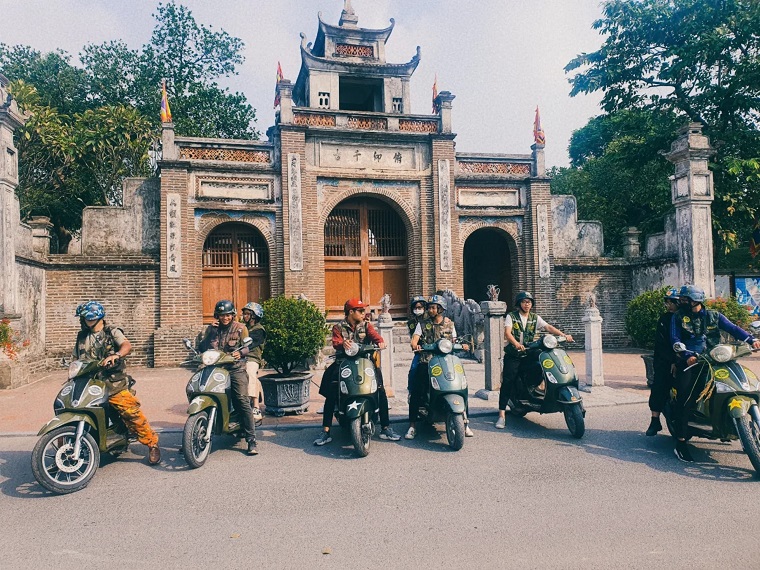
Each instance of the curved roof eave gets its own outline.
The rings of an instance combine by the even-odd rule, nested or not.
[[[382,39],[386,41],[390,36],[395,25],[395,19],[390,17],[390,26],[384,29],[377,30],[362,28],[356,28],[336,26],[323,21],[321,12],[319,12],[318,17],[320,30],[327,34],[340,36],[343,35],[351,35],[351,33],[359,33],[371,39]]]
[[[391,75],[396,76],[400,75],[411,76],[420,62],[421,54],[421,49],[418,45],[416,53],[409,62],[400,64],[382,63],[342,62],[314,55],[310,50],[310,44],[306,45],[302,42],[301,48],[302,66],[311,69],[337,71],[343,70],[350,71],[360,70],[385,75]]]

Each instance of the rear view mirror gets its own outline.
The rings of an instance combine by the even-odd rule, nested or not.
[[[245,337],[242,342],[242,346],[246,347],[251,345],[253,343],[253,339],[250,337]]]
[[[183,343],[188,350],[193,350],[193,346],[190,340],[186,338],[184,340],[183,338]]]
[[[756,320],[750,324],[750,329],[753,333],[755,335],[760,335],[760,320]]]
[[[678,342],[673,345],[673,350],[678,353],[683,352],[684,352],[688,349],[686,347],[683,343],[679,342]]]

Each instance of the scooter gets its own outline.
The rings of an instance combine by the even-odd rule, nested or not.
[[[463,447],[465,436],[465,416],[468,406],[467,382],[462,363],[459,357],[453,354],[453,350],[462,350],[462,343],[453,343],[450,339],[440,339],[433,343],[420,345],[421,351],[433,354],[428,364],[428,390],[419,412],[420,417],[431,425],[437,422],[445,422],[448,444],[451,449],[457,451]]]
[[[696,398],[696,406],[690,411],[687,437],[698,437],[727,442],[739,439],[755,471],[760,475],[760,381],[752,371],[738,363],[736,359],[755,352],[747,345],[720,344],[697,356],[697,362],[688,368],[697,367],[698,380],[694,386],[705,386]],[[673,387],[670,400],[665,404],[663,411],[670,433],[674,434],[673,415],[677,391]],[[677,342],[672,348],[677,352],[684,352],[687,346]],[[753,330],[760,330],[760,320],[752,324]]]
[[[99,360],[73,360],[68,367],[68,379],[56,397],[53,405],[55,417],[42,427],[37,435],[41,436],[32,451],[31,466],[35,478],[45,489],[58,494],[68,494],[84,488],[94,476],[99,467],[102,453],[108,453],[115,458],[121,455],[136,438],[132,436],[116,410],[108,404],[109,391],[108,382],[101,377],[100,372],[104,369]],[[130,377],[130,390],[133,382]]]
[[[373,357],[379,349],[374,345],[365,345],[361,346],[353,342],[345,352],[345,357],[339,366],[339,393],[336,407],[335,416],[342,428],[348,429],[356,454],[360,457],[368,456],[371,441],[378,419],[379,408],[377,375],[378,371]]]
[[[537,412],[541,414],[563,412],[567,426],[573,437],[581,439],[585,432],[585,412],[582,399],[578,389],[578,381],[574,365],[570,357],[559,345],[566,341],[565,337],[558,337],[550,334],[546,334],[525,346],[523,369],[516,380],[514,400],[510,400],[509,406],[512,414],[522,417],[529,412]]]
[[[234,407],[231,395],[231,381],[228,368],[237,362],[231,354],[216,350],[209,350],[199,353],[189,339],[183,339],[184,346],[193,353],[193,358],[189,361],[198,365],[197,371],[190,379],[186,387],[186,393],[189,403],[187,412],[189,416],[184,427],[182,441],[182,452],[188,464],[193,468],[199,468],[204,464],[210,453],[212,435],[231,435],[241,431],[242,424]],[[250,337],[246,337],[239,348],[247,347],[253,342]]]

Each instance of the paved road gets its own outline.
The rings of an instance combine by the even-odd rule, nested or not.
[[[343,435],[325,448],[313,448],[314,430],[263,431],[260,457],[248,458],[238,449],[218,447],[202,470],[188,470],[177,449],[179,433],[162,436],[164,461],[154,469],[144,462],[142,445],[102,468],[86,490],[67,496],[47,496],[34,481],[28,464],[33,437],[0,437],[0,512],[2,516],[2,568],[185,568],[212,565],[224,568],[490,568],[714,568],[727,563],[737,567],[758,568],[760,551],[755,505],[760,485],[738,444],[700,442],[695,449],[699,464],[688,466],[674,459],[668,437],[645,438],[641,432],[648,422],[645,404],[595,408],[588,412],[586,438],[571,440],[560,415],[510,420],[507,431],[494,430],[491,417],[473,420],[477,435],[457,454],[445,447],[445,438],[428,431],[412,443],[374,442],[369,458],[355,459]]]

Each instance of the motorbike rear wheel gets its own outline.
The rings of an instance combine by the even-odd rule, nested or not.
[[[751,463],[757,474],[760,474],[760,427],[750,415],[746,415],[735,420],[738,434],[745,452],[749,458]]]
[[[83,433],[79,457],[74,460],[72,454],[75,445],[76,427],[71,425],[67,425],[52,431],[42,436],[35,446],[32,452],[31,465],[34,476],[38,483],[46,489],[57,494],[68,494],[79,490],[85,487],[96,473],[100,463],[100,451],[94,438],[87,432]]]
[[[371,439],[371,430],[363,430],[360,416],[350,421],[349,429],[352,443],[356,452],[359,457],[365,457],[369,454]]]
[[[576,404],[572,405],[564,406],[564,415],[567,426],[572,436],[578,439],[582,438],[585,432],[585,422],[582,410],[580,404]]]
[[[463,413],[451,413],[447,415],[445,424],[449,447],[456,452],[463,448],[465,436],[465,426]]]
[[[187,420],[183,431],[182,448],[183,454],[188,464],[193,468],[198,468],[202,466],[207,459],[211,449],[211,442],[210,438],[206,441],[211,431],[208,420],[208,414],[204,411],[191,415]]]

